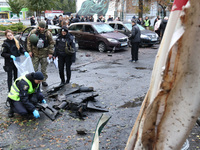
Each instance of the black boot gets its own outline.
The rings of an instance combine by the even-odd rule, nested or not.
[[[8,116],[9,118],[14,117],[14,113],[13,108],[14,107],[12,103],[12,99],[11,101],[8,97],[7,100],[8,104],[9,102],[10,111],[9,109]]]
[[[10,118],[14,117],[14,112],[12,108],[10,106],[10,109],[8,113],[8,117]]]

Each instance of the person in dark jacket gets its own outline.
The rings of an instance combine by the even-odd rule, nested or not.
[[[168,21],[168,17],[167,16],[165,17],[164,18],[161,22],[160,27],[160,34],[161,40],[163,36],[165,31],[166,26]]]
[[[5,33],[5,35],[7,39],[5,40],[4,41],[2,45],[3,50],[1,54],[1,56],[5,58],[4,69],[6,73],[7,71],[7,76],[8,92],[10,89],[12,84],[13,74],[14,76],[14,81],[17,77],[17,70],[16,66],[15,66],[13,61],[17,60],[16,59],[16,57],[18,57],[22,54],[23,54],[27,57],[30,55],[25,51],[21,45],[20,45],[18,40],[14,38],[13,32],[10,30],[6,30]]]
[[[74,19],[72,19],[71,23],[73,23],[80,22],[80,18],[78,14],[77,13]]]
[[[57,56],[58,58],[58,63],[59,73],[61,81],[61,85],[68,84],[70,82],[71,76],[71,66],[73,61],[74,63],[75,59],[75,47],[74,38],[68,31],[67,27],[63,26],[61,30],[61,33],[56,40],[56,42],[54,54],[54,60]],[[64,65],[66,65],[66,72],[67,80],[65,81],[64,69]],[[74,52],[70,53],[66,50],[69,49],[73,51]]]
[[[8,117],[13,117],[15,112],[21,115],[22,116],[27,116],[27,118],[30,114],[30,113],[34,115],[35,118],[39,118],[40,116],[38,110],[36,109],[36,105],[39,103],[46,103],[46,100],[45,100],[43,95],[40,90],[40,84],[44,78],[43,74],[40,72],[33,72],[22,76],[16,79],[12,86],[10,91],[8,95],[7,101],[8,101],[10,105],[10,109],[8,115]]]
[[[33,16],[30,18],[31,26],[36,25],[35,21],[35,17]]]
[[[131,37],[130,35],[129,39],[131,42],[131,51],[132,59],[129,61],[131,62],[135,61],[134,62],[138,61],[138,51],[139,47],[140,39],[141,32],[139,28],[136,24],[136,20],[133,19],[132,22],[132,26]]]
[[[55,15],[53,19],[53,25],[54,25],[58,24],[59,20],[58,22],[58,17]]]
[[[143,19],[140,17],[139,19],[138,17],[137,24],[142,25],[143,25]]]

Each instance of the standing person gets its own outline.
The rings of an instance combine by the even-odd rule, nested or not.
[[[116,21],[121,21],[120,17],[116,17],[115,20]]]
[[[81,16],[80,22],[85,22],[85,17],[83,16]]]
[[[48,25],[51,25],[51,20],[47,18],[45,18],[46,24],[48,28]]]
[[[27,117],[31,114],[30,113],[34,115],[35,118],[39,118],[40,116],[38,111],[36,108],[37,103],[46,103],[46,100],[45,100],[43,95],[40,90],[40,84],[44,78],[43,74],[40,72],[33,72],[20,77],[16,79],[12,86],[10,91],[8,95],[7,101],[8,101],[10,105],[10,109],[8,113],[8,117],[13,117],[15,112],[16,113],[17,113],[21,115],[22,116]]]
[[[137,24],[142,25],[144,24],[142,23],[144,23],[142,18],[140,17],[139,19],[138,17]]]
[[[43,86],[48,86],[47,82],[46,84],[46,80],[48,77],[47,73],[46,71],[48,63],[47,61],[47,57],[52,58],[53,53],[54,43],[52,36],[52,33],[46,29],[46,24],[44,21],[40,21],[39,24],[38,28],[32,30],[29,35],[27,39],[27,50],[32,58],[33,66],[35,71],[38,71],[39,64],[41,64],[41,72],[43,73],[44,77],[44,79],[42,83]],[[31,41],[32,40],[33,36],[34,38],[38,38],[36,43],[34,43]],[[32,39],[30,41],[30,36],[31,38]]]
[[[103,15],[100,15],[98,19],[97,18],[97,22],[103,22],[102,19],[103,19]]]
[[[89,17],[89,22],[94,22],[94,19],[92,15]]]
[[[109,17],[107,20],[107,23],[109,21],[113,21],[113,16],[112,18],[110,14]]]
[[[160,34],[161,40],[163,36],[165,31],[166,26],[168,21],[168,17],[166,15],[162,21],[161,20],[160,29]]]
[[[20,45],[18,40],[16,39],[15,38],[12,31],[10,30],[6,30],[5,33],[6,38],[7,38],[2,45],[3,49],[1,56],[5,58],[4,69],[6,73],[7,71],[7,78],[8,90],[10,90],[12,83],[13,75],[14,73],[14,80],[16,80],[17,76],[17,70],[16,66],[15,66],[13,61],[15,61],[17,56],[18,57],[21,55],[19,54],[24,54],[27,58],[29,55]]]
[[[144,26],[148,31],[151,24],[151,22],[148,17],[145,17],[144,24]]]
[[[138,61],[138,52],[140,40],[141,32],[139,28],[136,24],[136,20],[132,19],[132,26],[131,37],[130,35],[129,39],[131,42],[131,51],[132,59],[129,61],[131,62],[135,61],[134,62]]]
[[[78,14],[76,14],[75,18],[70,22],[73,23],[80,22],[80,16],[79,18]]]
[[[33,15],[30,19],[31,26],[36,25],[35,21],[35,17]]]
[[[161,21],[158,17],[157,20],[154,26],[154,30],[158,35],[160,38],[160,27]]]
[[[61,15],[59,15],[59,19],[58,22],[60,27],[62,27],[63,16]]]
[[[58,22],[58,17],[55,15],[53,19],[53,25],[56,25]]]
[[[61,32],[61,33],[57,39],[56,38],[56,42],[54,54],[54,58],[57,57],[58,57],[58,63],[59,73],[61,81],[61,85],[64,85],[65,83],[69,83],[71,78],[71,69],[72,61],[73,63],[75,59],[75,43],[73,41],[73,37],[68,31],[67,27],[62,27]],[[64,69],[64,65],[66,65],[66,74],[67,80],[65,81]],[[72,52],[74,52],[74,53],[69,53],[68,54],[67,49],[71,49]]]
[[[156,22],[161,19],[160,18],[158,15],[154,21],[154,27],[156,23]]]

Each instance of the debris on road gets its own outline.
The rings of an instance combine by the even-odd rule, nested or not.
[[[58,104],[53,104],[53,108],[57,110],[57,111],[62,110],[69,110],[72,112],[71,116],[77,118],[77,117],[83,120],[86,115],[83,113],[90,110],[93,111],[108,112],[108,110],[104,108],[106,107],[101,105],[95,98],[99,95],[94,91],[93,87],[90,87],[80,86],[76,84],[66,84],[64,85],[59,85],[54,87],[47,90],[46,91],[45,95],[46,99],[52,100]],[[52,116],[58,116],[55,114],[57,113],[50,115]],[[50,118],[50,119],[54,120],[51,118]]]

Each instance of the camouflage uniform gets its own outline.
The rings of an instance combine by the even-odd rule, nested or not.
[[[49,54],[53,54],[54,42],[53,38],[52,37],[52,33],[46,29],[45,29],[43,33],[39,30],[39,28],[35,29],[33,29],[30,33],[27,39],[27,50],[28,52],[32,52],[32,58],[33,66],[35,71],[38,71],[39,62],[41,65],[41,72],[42,72],[44,76],[44,81],[43,79],[44,83],[48,77],[46,70],[47,69],[48,61],[47,63],[47,58]],[[31,34],[37,34],[35,33],[43,34],[45,34],[45,37],[48,42],[48,46],[44,48],[39,49],[36,45],[32,45],[29,38]]]

